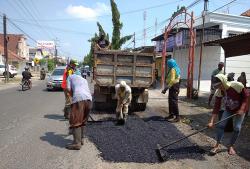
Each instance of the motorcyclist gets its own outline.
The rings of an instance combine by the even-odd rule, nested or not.
[[[29,82],[29,86],[31,89],[32,84],[31,79],[31,77],[33,77],[30,72],[28,67],[25,67],[25,69],[22,73],[22,78],[23,76],[22,81],[22,82],[26,80]]]
[[[43,80],[45,79],[46,73],[45,69],[43,67],[40,71],[40,79]]]

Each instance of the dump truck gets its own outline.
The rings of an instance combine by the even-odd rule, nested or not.
[[[94,67],[93,78],[95,82],[94,89],[93,105],[95,110],[109,110],[114,111],[116,107],[117,101],[115,97],[115,85],[119,83],[123,80],[131,87],[132,91],[132,100],[128,110],[133,111],[145,111],[148,100],[148,89],[152,84],[154,80],[154,67],[155,67],[153,54],[145,53],[128,52],[117,50],[104,50],[102,51],[94,51]]]

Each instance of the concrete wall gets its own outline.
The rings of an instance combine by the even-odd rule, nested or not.
[[[222,60],[220,60],[221,47],[217,46],[208,46],[203,48],[202,66],[201,73],[201,80],[200,90],[203,91],[210,91],[210,86],[211,74],[213,70],[217,68],[218,63]],[[187,79],[188,69],[188,50],[190,49],[183,49],[181,50],[176,50],[174,53],[174,57],[178,63],[180,67],[181,71],[181,75],[183,79]],[[199,63],[199,59],[200,47],[196,47],[195,51],[194,64],[194,82],[193,84],[194,88],[197,88],[198,84]]]
[[[250,84],[250,55],[243,55],[241,56],[231,57],[226,59],[226,71],[227,73],[234,72],[235,74],[235,79],[236,81],[239,76],[240,76],[241,72],[245,72],[246,74],[247,81],[248,81],[247,85],[249,88]]]

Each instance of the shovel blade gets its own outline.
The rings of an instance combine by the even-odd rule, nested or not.
[[[161,162],[164,162],[168,160],[169,158],[167,151],[165,151],[158,143],[157,146],[156,152],[158,157]]]

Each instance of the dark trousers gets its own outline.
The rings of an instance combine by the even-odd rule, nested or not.
[[[180,85],[181,84],[177,83],[175,84],[170,88],[169,89],[169,95],[168,99],[169,105],[169,114],[172,115],[179,116],[178,100],[178,97]]]

